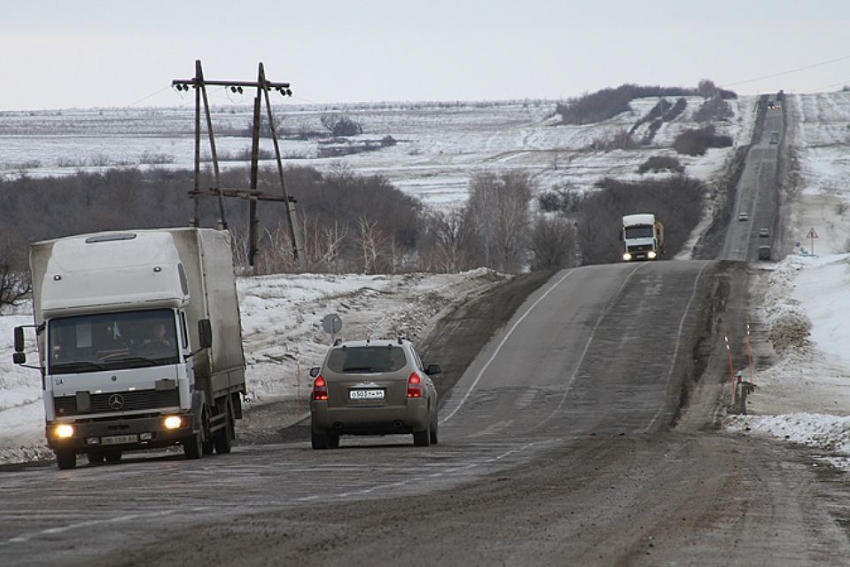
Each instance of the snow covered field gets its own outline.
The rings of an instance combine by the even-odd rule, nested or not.
[[[280,148],[287,164],[311,166],[324,171],[342,162],[357,173],[382,175],[404,191],[437,208],[447,208],[466,200],[469,180],[475,173],[520,170],[533,174],[541,190],[566,181],[585,191],[605,176],[636,180],[638,166],[653,155],[676,155],[670,146],[681,131],[703,126],[692,118],[704,99],[687,96],[688,106],[681,116],[661,126],[652,145],[626,151],[599,152],[585,149],[594,141],[609,139],[638,122],[661,99],[653,97],[633,100],[631,110],[599,124],[579,126],[557,126],[556,101],[539,100],[475,103],[415,103],[276,106],[279,127],[290,133],[323,131],[320,121],[323,114],[342,114],[362,123],[363,134],[349,138],[352,143],[378,143],[386,136],[392,136],[398,144],[341,158],[319,158],[321,139],[283,140]],[[193,167],[193,106],[188,102],[181,107],[150,109],[100,109],[29,112],[0,112],[0,174],[11,177],[25,173],[30,176],[65,175],[79,170],[96,171],[109,167]],[[216,107],[212,115],[219,154],[239,154],[250,147],[250,138],[235,134],[248,130],[251,118],[251,107],[245,104]],[[754,116],[755,96],[730,101],[736,115],[731,120],[717,124],[718,133],[731,135],[736,145],[748,139]],[[699,157],[678,156],[689,175],[708,181],[717,175],[734,148],[720,148]],[[263,139],[262,150],[274,151],[270,140]],[[245,166],[244,162],[227,161],[222,167]],[[643,125],[635,134],[638,139],[648,125]]]
[[[815,256],[794,254],[776,265],[763,290],[765,301],[756,315],[777,340],[776,363],[756,375],[757,391],[750,397],[749,416],[726,418],[726,429],[754,435],[767,435],[820,448],[831,455],[827,460],[850,471],[850,333],[850,322],[845,314],[850,310],[850,233],[850,185],[850,92],[789,96],[794,124],[790,131],[790,144],[800,159],[802,186],[798,200],[792,206],[793,231],[803,250],[810,254],[811,241],[804,238],[811,227],[821,236],[815,242]]]

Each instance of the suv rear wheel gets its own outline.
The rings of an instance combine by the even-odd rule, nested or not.
[[[420,432],[414,432],[413,435],[414,441],[414,445],[418,447],[429,447],[431,440],[431,428],[429,423],[425,430]]]
[[[316,450],[328,449],[330,446],[328,435],[314,432],[311,432],[311,440],[312,448]]]

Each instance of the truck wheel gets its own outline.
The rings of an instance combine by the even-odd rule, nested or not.
[[[100,451],[94,451],[87,454],[87,459],[90,464],[100,464],[104,462],[104,454]]]
[[[214,438],[215,451],[219,454],[228,454],[231,452],[232,444],[232,431],[233,427],[232,422],[233,421],[229,404],[225,404],[226,423],[224,427],[217,432]]]
[[[55,451],[58,467],[60,470],[73,469],[76,467],[76,452],[72,449],[58,449]]]
[[[205,455],[210,455],[213,453],[214,449],[214,445],[213,440],[205,440],[202,445],[202,454]]]
[[[329,442],[328,435],[311,432],[311,440],[312,448],[316,450],[328,449],[330,445]]]
[[[199,459],[203,454],[203,439],[202,432],[199,431],[190,437],[185,439],[182,443],[183,445],[184,454],[187,459]]]
[[[119,463],[122,458],[122,450],[117,450],[115,451],[109,451],[104,453],[104,458],[107,463]]]
[[[414,432],[413,435],[414,441],[414,445],[418,447],[429,447],[431,435],[430,422],[425,430],[421,432]]]

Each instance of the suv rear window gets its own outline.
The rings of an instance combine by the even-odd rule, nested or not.
[[[339,373],[346,373],[391,372],[399,370],[405,366],[406,362],[405,351],[399,346],[368,346],[366,347],[340,347],[331,351],[327,364],[330,370]]]

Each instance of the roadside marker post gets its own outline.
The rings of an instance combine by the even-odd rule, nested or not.
[[[748,363],[750,372],[751,384],[754,384],[754,370],[752,360],[751,348],[750,329],[750,325],[751,324],[747,323],[746,328],[747,341],[748,357]]]
[[[736,390],[735,381],[731,351],[728,336],[724,335],[725,345],[727,352],[729,361],[730,377],[731,384],[732,388],[732,402],[733,412],[735,407],[736,401]]]
[[[296,372],[297,378],[297,393],[296,398],[297,402],[296,413],[300,418],[301,412],[301,368],[300,351],[300,347],[296,347],[296,358],[297,368]]]

